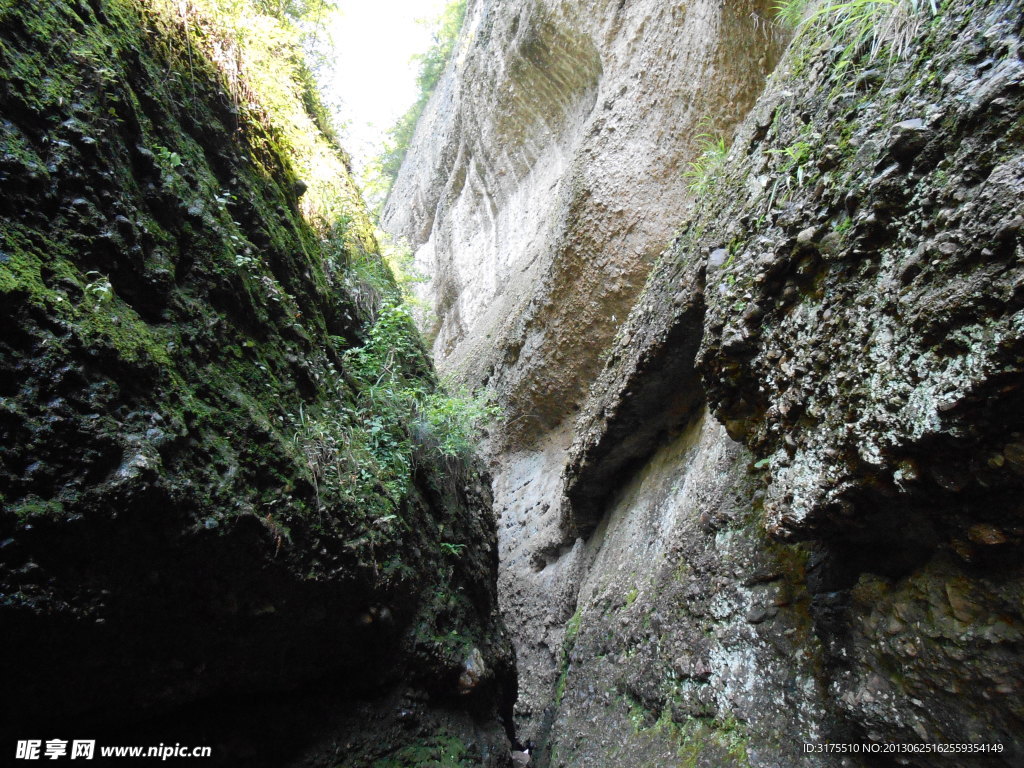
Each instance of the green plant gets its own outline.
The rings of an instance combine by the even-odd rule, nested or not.
[[[158,145],[154,147],[154,155],[159,165],[166,171],[176,169],[182,165],[182,160],[179,154],[170,150],[166,147]]]
[[[293,441],[305,459],[319,511],[339,502],[356,509],[372,520],[371,542],[391,534],[398,523],[403,502],[409,492],[417,461],[432,461],[439,469],[455,460],[466,461],[475,452],[477,441],[485,422],[500,415],[489,394],[458,390],[453,394],[441,386],[431,387],[424,381],[425,353],[407,307],[392,298],[381,307],[363,345],[346,351],[342,358],[347,372],[357,387],[353,404],[343,409],[343,418],[308,413],[301,408],[297,415]],[[458,555],[462,544],[441,544],[443,550]]]
[[[800,133],[808,138],[798,140],[781,149],[771,149],[766,152],[770,155],[780,157],[781,161],[769,194],[768,208],[771,210],[781,189],[784,201],[790,192],[803,186],[805,182],[813,178],[814,167],[811,162],[814,154],[814,142],[820,139],[820,134],[811,132],[809,124]]]
[[[455,556],[459,556],[465,548],[465,544],[445,542],[441,542],[439,546],[444,553]]]
[[[800,24],[809,4],[810,0],[783,0],[774,5],[772,9],[778,22],[784,26],[791,29],[796,29]]]
[[[466,458],[475,452],[479,436],[486,424],[501,416],[502,410],[494,403],[492,391],[484,390],[473,392],[464,387],[452,391],[443,386],[433,392],[415,392],[414,412],[417,418],[416,423],[422,432],[421,439],[429,438],[443,458]]]
[[[96,271],[88,271],[85,276],[89,281],[84,288],[84,293],[94,300],[94,304],[93,309],[97,309],[104,304],[110,303],[113,299],[113,287],[108,277]]]
[[[577,609],[567,623],[565,629],[564,644],[567,648],[571,648],[574,644],[582,623],[582,607],[577,607]]]
[[[555,689],[555,699],[557,703],[561,702],[565,691],[570,663],[570,655],[574,647],[582,623],[582,607],[580,605],[566,624],[559,661],[559,673]]]
[[[415,742],[404,746],[384,758],[379,758],[372,763],[371,768],[464,768],[476,764],[469,749],[459,738],[449,735],[443,730],[436,733],[422,736]]]
[[[769,149],[768,154],[780,155],[783,159],[781,174],[793,174],[796,179],[796,183],[798,187],[802,185],[805,179],[805,167],[811,158],[813,146],[810,142],[801,140],[781,149]]]
[[[728,153],[725,137],[706,132],[697,136],[698,148],[702,151],[697,159],[689,163],[683,177],[689,181],[688,188],[694,193],[700,195],[705,194],[712,186],[723,166]]]
[[[937,0],[845,0],[823,3],[807,14],[808,0],[782,0],[775,7],[776,18],[783,24],[797,30],[797,37],[801,38],[813,30],[833,43],[844,43],[835,66],[840,69],[850,66],[861,51],[868,51],[868,61],[873,61],[886,46],[893,60],[903,58],[917,35],[926,14],[937,15],[940,9]]]

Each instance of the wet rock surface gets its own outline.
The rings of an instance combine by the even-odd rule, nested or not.
[[[375,488],[364,503],[328,491],[303,428],[314,418],[350,420],[362,385],[345,369],[342,351],[362,344],[373,316],[298,212],[305,187],[270,129],[258,119],[242,118],[218,73],[145,3],[97,2],[7,5],[0,12],[0,184],[0,503],[0,624],[4,628],[2,748],[14,750],[12,739],[86,736],[116,743],[209,744],[217,765],[370,765],[376,760],[450,757],[476,765],[507,765],[510,747],[502,720],[515,687],[511,651],[496,611],[496,543],[487,477],[477,467],[442,466],[420,455],[407,495],[385,508],[387,489]],[[428,388],[434,379],[425,353],[405,362]],[[471,685],[459,685],[467,656],[473,661]]]
[[[600,329],[586,339],[600,354],[551,355],[543,365],[597,379],[583,402],[553,385],[558,402],[580,404],[580,414],[552,429],[545,409],[518,408],[540,392],[513,371],[522,355],[543,356],[544,340],[528,323],[503,332],[514,351],[477,378],[512,392],[513,413],[538,414],[531,444],[507,434],[494,488],[500,511],[501,599],[515,639],[521,683],[516,719],[540,766],[1016,765],[1022,758],[1021,589],[1022,342],[1020,276],[1022,259],[1022,9],[1019,2],[977,2],[922,18],[906,59],[858,51],[811,32],[796,40],[735,135],[727,157],[703,178],[706,194],[668,218],[683,224],[607,349]],[[1000,745],[999,753],[802,754],[803,742]],[[467,351],[496,327],[469,314],[458,330],[440,330],[451,368],[490,361]],[[475,225],[455,209],[430,205],[423,236]],[[455,241],[436,240],[430,259],[464,258],[488,275]],[[543,332],[578,346],[579,338],[547,315]],[[441,272],[449,310],[462,288],[451,269]],[[605,265],[579,246],[580,274]],[[608,196],[608,211],[635,198],[633,188]],[[563,297],[524,270],[530,286]],[[508,239],[506,259],[528,250]],[[548,198],[523,190],[531,206]],[[607,145],[593,147],[595,167]],[[620,309],[601,303],[606,318]],[[568,297],[563,311],[580,313]]]

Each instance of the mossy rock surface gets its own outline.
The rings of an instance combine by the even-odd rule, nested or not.
[[[415,717],[479,733],[466,759],[491,764],[483,745],[505,743],[496,712],[509,681],[511,654],[494,608],[495,556],[488,483],[473,463],[445,461],[386,412],[388,428],[410,453],[400,479],[373,457],[341,451],[328,457],[342,469],[321,482],[309,424],[340,424],[352,442],[370,442],[366,383],[348,370],[345,352],[365,343],[380,304],[348,276],[353,262],[379,259],[365,234],[329,242],[302,217],[294,158],[272,124],[240,111],[221,74],[160,4],[128,0],[0,5],[0,184],[0,503],[0,613],[5,630],[3,727],[95,722],[101,730],[119,723],[184,723],[186,710],[211,714],[199,732],[213,742],[237,737],[278,741],[277,765],[323,734],[325,711],[351,712],[357,703],[401,689],[416,692]],[[467,647],[480,648],[488,662],[488,679],[467,700],[456,691]],[[429,392],[436,382],[411,324],[403,374]],[[372,747],[377,758],[416,741],[415,732],[396,731]],[[288,738],[261,731],[268,718],[296,719],[295,711],[308,714]],[[314,710],[293,692],[315,685],[326,705]],[[227,700],[253,715],[251,720],[214,715]],[[365,230],[365,213],[355,209],[342,225]],[[478,727],[459,714],[468,702],[482,713]],[[340,179],[347,200],[359,198],[349,179]],[[449,699],[451,714],[428,715]],[[370,475],[354,485],[345,478],[362,471]]]

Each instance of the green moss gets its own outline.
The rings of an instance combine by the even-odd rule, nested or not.
[[[565,692],[570,664],[570,655],[575,645],[582,623],[582,607],[580,605],[566,624],[559,664],[559,672],[555,689],[555,704],[560,704]]]
[[[7,301],[16,299],[11,294],[24,294],[29,302],[40,307],[47,307],[54,299],[53,292],[46,287],[41,278],[41,259],[12,248],[10,240],[4,237],[3,257],[0,261],[0,294],[4,294]],[[3,232],[0,236],[7,236]]]
[[[60,501],[53,499],[44,500],[34,496],[30,496],[21,500],[12,507],[11,511],[18,521],[23,524],[34,520],[43,519],[59,520],[65,516],[65,510],[63,505]]]
[[[578,607],[573,615],[566,624],[564,644],[570,648],[574,645],[582,623],[582,607]]]
[[[639,589],[635,587],[626,592],[625,599],[623,605],[624,609],[630,607],[637,599],[639,595]]]
[[[9,302],[20,299],[44,309],[67,322],[85,346],[105,345],[115,350],[124,361],[132,363],[151,362],[163,367],[170,367],[171,361],[166,350],[167,337],[153,331],[132,308],[117,299],[105,277],[83,273],[67,259],[44,254],[15,232],[8,230],[0,234],[4,259],[0,264],[0,294],[7,294]],[[66,281],[77,288],[78,296],[73,298],[66,292],[51,288],[43,278],[44,269],[51,285]],[[56,250],[58,244],[46,243]],[[97,290],[102,281],[103,291]]]
[[[486,587],[476,582],[490,567],[478,512],[466,499],[478,418],[488,409],[440,390],[415,328],[399,304],[400,293],[381,256],[342,154],[301,113],[318,112],[309,92],[273,95],[281,109],[239,109],[238,93],[205,54],[224,37],[201,15],[179,19],[176,3],[118,0],[34,5],[0,0],[0,63],[12,109],[0,123],[6,206],[20,213],[0,223],[0,314],[21,332],[4,350],[5,374],[18,374],[18,412],[8,421],[15,436],[3,452],[5,525],[85,514],[123,524],[126,507],[148,497],[111,470],[141,440],[159,456],[140,483],[160,497],[161,524],[185,539],[226,534],[255,519],[270,556],[301,580],[343,582],[359,601],[371,593],[416,608],[418,671],[433,686],[487,639]],[[399,753],[391,765],[463,765],[468,754],[459,740],[443,735]],[[24,472],[28,451],[40,454],[39,471]],[[59,488],[59,499],[46,499],[41,488]],[[38,448],[69,443],[66,454]],[[267,95],[245,90],[245,103]],[[299,178],[310,186],[302,197],[296,191]],[[45,164],[33,147],[47,146]],[[286,114],[292,126],[274,126]],[[50,409],[57,390],[63,403]]]
[[[406,745],[389,757],[376,760],[372,763],[372,768],[462,768],[479,764],[463,741],[442,731],[433,735],[419,743]]]
[[[701,764],[708,765],[713,764],[721,768],[749,768],[750,763],[748,754],[749,736],[746,726],[731,715],[723,719],[688,717],[680,721],[674,719],[669,709],[665,708],[658,713],[650,712],[635,700],[626,697],[624,701],[628,709],[628,719],[632,727],[634,737],[643,741],[660,740],[673,744],[680,767],[693,768]]]

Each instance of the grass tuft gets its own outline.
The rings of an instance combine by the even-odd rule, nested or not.
[[[816,6],[808,0],[782,0],[774,6],[775,17],[780,24],[796,31],[798,39],[813,31],[837,43],[842,42],[844,46],[838,62],[839,67],[848,67],[859,54],[866,51],[869,61],[873,61],[884,51],[888,51],[889,58],[894,61],[904,58],[918,36],[925,19],[939,14],[940,10],[937,0],[843,0],[839,2],[826,2]]]
[[[697,159],[689,163],[687,169],[683,175],[688,181],[688,187],[694,194],[703,195],[712,187],[722,168],[728,153],[728,147],[724,137],[707,132],[697,135],[697,142],[701,152]]]

